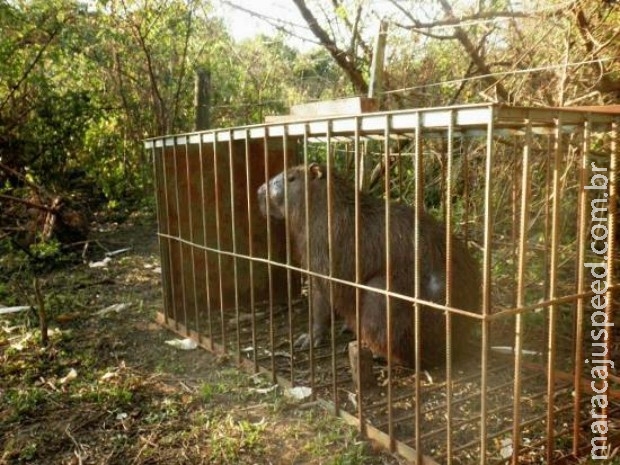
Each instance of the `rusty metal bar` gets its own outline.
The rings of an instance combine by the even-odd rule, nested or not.
[[[308,126],[304,125],[303,146],[304,181],[306,188],[304,192],[305,214],[304,223],[306,241],[305,245],[306,261],[306,266],[308,273],[310,270],[311,257],[310,242],[310,203],[308,186],[309,184],[309,175],[308,168],[309,164],[308,153]],[[308,317],[309,353],[309,363],[310,385],[312,392],[312,398],[316,400],[316,390],[315,381],[316,377],[315,366],[315,355],[314,346],[315,342],[314,327],[314,301],[313,294],[314,286],[313,279],[307,274],[308,292]]]
[[[241,359],[241,339],[239,319],[240,314],[239,311],[239,280],[237,250],[237,229],[238,225],[236,211],[236,198],[235,194],[236,186],[235,180],[236,178],[234,164],[234,155],[232,135],[232,131],[229,129],[228,153],[230,192],[230,213],[232,246],[233,258],[233,274],[234,298],[236,338],[236,352],[237,362],[240,363]],[[223,319],[222,323],[224,326],[225,322]]]
[[[249,271],[250,291],[251,334],[252,348],[252,371],[256,374],[259,370],[257,355],[257,349],[256,304],[254,267],[255,263],[254,259],[254,212],[252,198],[256,193],[252,191],[250,153],[249,133],[246,129],[246,136],[244,140],[246,188],[247,199],[248,237]]]
[[[423,173],[423,157],[420,113],[417,115],[414,136],[415,143],[414,158],[415,186],[414,199],[414,297],[419,300],[421,293],[421,282],[422,258],[420,250],[421,239],[420,234],[420,222],[424,206]],[[422,459],[421,424],[421,375],[422,371],[421,366],[421,310],[421,304],[417,301],[414,305],[415,369],[415,380],[414,384],[415,400],[415,410],[414,427],[415,435],[414,446],[416,457],[416,463],[420,463]]]
[[[618,141],[620,129],[620,122],[618,118],[612,122],[611,129],[610,158],[609,174],[608,213],[608,249],[606,257],[607,269],[608,269],[607,278],[606,309],[605,307],[606,320],[610,322],[614,322],[614,290],[613,286],[615,274],[614,273],[614,261],[617,257],[616,249],[618,245],[615,240],[617,236],[617,224],[616,219],[618,204],[618,192],[617,188],[618,168],[618,159],[619,145]],[[607,350],[605,353],[604,360],[607,366],[612,366],[614,362],[611,357],[611,349],[614,343],[614,331],[608,331]],[[608,419],[612,418],[610,405],[608,402],[602,410],[602,414]],[[611,450],[611,444],[608,434],[606,446]]]
[[[151,149],[153,164],[156,193],[155,197],[158,228],[158,238],[161,260],[163,300],[164,304],[164,312],[165,324],[172,308],[174,300],[172,293],[172,284],[169,278],[170,274],[170,241],[161,236],[163,227],[165,227],[165,233],[169,232],[167,222],[169,218],[164,165],[165,155],[163,146],[159,151],[154,144]]]
[[[544,241],[543,282],[548,283],[550,279],[550,258],[551,216],[551,208],[549,200],[552,196],[551,189],[552,170],[551,165],[552,141],[551,137],[547,137],[546,160],[546,167],[544,189],[545,202],[544,221]],[[544,286],[544,301],[550,301],[548,286]],[[547,331],[548,324],[545,329],[545,340],[548,336]],[[544,344],[540,347],[544,349]]]
[[[272,232],[271,223],[270,202],[266,202],[267,246],[267,258],[268,276],[269,326],[270,330],[269,339],[271,349],[275,346],[273,330],[274,322],[274,310],[273,267]],[[268,134],[265,130],[263,141],[264,170],[265,178],[265,182],[269,183],[270,178],[269,167],[269,159]],[[271,376],[274,383],[277,381],[277,374],[275,368],[275,358],[274,351],[271,350]],[[256,352],[257,348],[255,345],[254,349]]]
[[[386,116],[384,132],[384,151],[383,155],[385,168],[384,185],[384,198],[385,212],[384,216],[385,226],[385,260],[386,290],[390,291],[392,286],[391,247],[391,219],[390,215],[391,211],[390,206],[391,201],[390,150],[390,131],[391,121],[389,116]],[[393,369],[392,351],[393,343],[392,339],[393,329],[391,298],[387,296],[385,297],[386,313],[387,355],[387,396],[388,418],[388,427],[389,447],[390,451],[394,451],[395,445],[393,417],[392,369]]]
[[[173,234],[172,227],[173,210],[172,207],[172,200],[169,196],[169,178],[167,170],[170,169],[167,165],[173,165],[166,162],[169,157],[166,156],[165,148],[163,148],[162,159],[162,172],[166,214],[165,220],[167,237],[160,232],[160,238],[165,238],[168,245],[168,269],[165,273],[162,268],[162,277],[167,271],[167,276],[170,280],[171,296],[172,297],[171,306],[166,313],[168,317],[173,317],[176,322],[178,310],[177,308],[178,300],[177,295],[179,290],[175,283],[172,272],[174,260],[173,246],[175,246],[176,235]],[[172,161],[175,159],[172,157]]]
[[[562,145],[562,114],[560,113],[555,121],[556,128],[554,146],[552,189],[551,241],[549,295],[550,299],[556,298],[558,278],[560,213],[561,204],[560,199],[560,188]],[[546,453],[547,463],[553,463],[553,458],[555,439],[555,399],[554,395],[555,379],[556,336],[557,326],[557,306],[553,303],[549,308],[547,351],[548,356],[547,361],[547,400],[548,404],[546,424],[547,436],[547,444]]]
[[[480,410],[481,414],[480,431],[480,464],[485,465],[487,458],[487,426],[486,419],[487,411],[488,361],[489,339],[489,322],[487,317],[491,312],[491,284],[492,226],[492,194],[493,156],[493,117],[491,117],[486,130],[485,186],[484,195],[484,227],[483,268],[482,314],[485,318],[481,322],[481,331],[482,344],[481,353],[481,401]]]
[[[464,214],[465,222],[463,226],[463,239],[465,244],[468,244],[469,240],[469,225],[471,221],[470,202],[470,183],[469,181],[470,177],[469,170],[470,166],[470,162],[467,150],[461,149],[462,165],[462,177],[465,181],[463,184],[463,194]]]
[[[585,249],[586,232],[587,194],[585,187],[590,149],[590,138],[591,124],[587,119],[583,126],[583,140],[579,181],[577,231],[578,235],[577,242],[578,246],[577,255],[576,292],[581,295],[584,291]],[[575,332],[574,383],[573,436],[573,454],[578,455],[581,432],[580,420],[581,414],[581,403],[582,391],[581,380],[583,375],[584,345],[583,331],[584,327],[584,298],[580,297],[577,301]]]
[[[179,174],[178,163],[177,140],[175,137],[173,148],[173,168],[175,183],[175,203],[177,224],[176,227],[177,238],[183,238],[180,211],[181,213],[181,206],[179,196]],[[182,272],[182,266],[185,261],[183,250],[183,243],[179,241],[177,242],[178,248],[178,252],[180,259],[180,264],[181,296],[183,309],[183,325],[187,328],[187,302],[186,293],[185,276]],[[175,319],[178,320],[179,315],[175,313]]]
[[[204,172],[205,168],[204,163],[204,159],[203,144],[200,142],[199,147],[200,183],[201,187],[202,214],[203,232],[203,243],[205,247],[203,250],[205,262],[205,277],[206,295],[207,301],[205,306],[207,310],[207,315],[208,337],[210,342],[211,340],[210,350],[213,351],[213,344],[212,346],[213,336],[212,307],[211,308],[212,299],[211,295],[209,253],[206,248],[208,245],[208,237],[207,220],[206,207],[207,203],[205,189],[206,181],[204,177]]]
[[[523,307],[525,300],[525,278],[527,259],[527,244],[531,187],[530,186],[530,161],[532,138],[531,122],[528,117],[525,122],[526,126],[522,156],[520,213],[518,213],[519,219],[518,247],[517,258],[518,265],[517,272],[516,303],[517,308]],[[519,457],[521,437],[521,406],[522,372],[523,326],[523,315],[518,313],[515,317],[514,366],[513,404],[512,453],[512,465],[519,465]]]
[[[288,156],[288,141],[287,128],[285,127],[282,134],[284,177],[285,223],[286,264],[292,265],[292,246],[291,241],[290,210],[288,188],[288,171],[290,170]],[[292,288],[292,273],[290,269],[287,269],[286,280],[287,292],[288,326],[289,337],[291,352],[291,358],[295,354],[292,348],[293,342],[293,312],[292,303],[293,299]],[[290,381],[292,385],[294,382],[294,364],[291,362]],[[273,334],[273,326],[272,329],[272,349],[273,357],[275,357],[275,340]]]
[[[354,142],[355,178],[356,182],[355,191],[355,221],[354,230],[355,252],[355,284],[362,283],[361,264],[361,225],[360,218],[361,214],[360,195],[364,186],[363,178],[364,174],[363,159],[360,149],[360,119],[356,118]],[[356,360],[357,391],[357,407],[360,430],[364,435],[366,429],[365,414],[363,407],[363,389],[360,375],[362,371],[361,365],[362,361],[362,357],[358,356]],[[362,309],[361,290],[356,287],[355,292],[356,324],[356,335],[361,347],[362,329]],[[388,333],[387,338],[391,337]]]
[[[194,222],[193,213],[196,208],[192,193],[192,179],[190,165],[190,157],[188,145],[185,145],[185,156],[186,170],[185,174],[187,183],[187,193],[188,199],[186,206],[189,216],[189,240],[191,243],[195,243],[194,232]],[[195,247],[190,247],[191,275],[192,290],[194,305],[194,322],[196,333],[200,334],[200,328],[199,311],[197,285]]]
[[[217,132],[213,142],[213,149],[214,189],[215,197],[216,239],[217,256],[218,266],[219,293],[221,333],[221,343],[226,348],[227,344],[225,317],[225,303],[223,285],[223,274],[224,276],[222,260],[222,234],[221,227],[222,223],[220,215],[221,200],[220,197],[220,186],[219,173]]]
[[[341,412],[339,396],[338,395],[338,384],[335,335],[336,333],[336,325],[334,307],[335,296],[334,281],[334,246],[335,248],[333,233],[334,226],[333,221],[333,199],[332,170],[334,169],[332,157],[332,121],[327,124],[325,137],[327,176],[327,184],[328,238],[329,284],[330,326],[330,337],[332,368],[332,392],[334,407],[337,414]]]
[[[447,162],[445,177],[446,185],[444,201],[445,215],[446,245],[445,274],[446,278],[445,289],[445,302],[446,306],[451,306],[452,282],[452,190],[454,129],[454,113],[447,128],[447,150],[446,154]],[[453,375],[452,366],[452,316],[449,312],[445,312],[446,332],[446,445],[446,456],[448,465],[452,465],[452,397],[453,393],[452,388],[452,379]]]

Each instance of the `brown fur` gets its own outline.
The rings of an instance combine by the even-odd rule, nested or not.
[[[306,241],[309,237],[309,269],[314,272],[329,275],[327,188],[327,169],[313,163],[308,169],[309,215],[309,230],[306,236],[305,217],[305,167],[299,166],[288,170],[287,182],[290,231],[296,259],[303,267],[307,266]],[[332,213],[333,277],[355,282],[355,188],[337,173],[331,172],[332,197]],[[360,224],[360,262],[361,284],[386,290],[385,229],[385,202],[362,192],[359,196]],[[407,296],[414,296],[414,210],[402,204],[390,203],[390,242],[391,290]],[[445,227],[426,213],[422,213],[420,227],[421,281],[420,298],[441,304],[445,303]],[[452,306],[473,312],[480,312],[480,276],[477,264],[461,241],[452,237]],[[377,355],[387,356],[386,296],[370,291],[362,291],[360,300],[361,334],[359,339]],[[415,357],[413,304],[391,297],[392,325],[392,356],[396,363],[414,367]],[[422,306],[421,319],[422,366],[440,365],[445,363],[445,312]],[[319,339],[329,328],[330,314],[328,279],[311,278],[315,339]],[[282,219],[285,214],[283,172],[259,188],[260,209],[266,214],[267,191],[269,191],[270,215]],[[343,318],[350,329],[355,329],[356,311],[355,307],[356,291],[352,286],[334,283],[332,308]],[[454,356],[465,353],[473,319],[454,315],[452,319],[453,346]]]

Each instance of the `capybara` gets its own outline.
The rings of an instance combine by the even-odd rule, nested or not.
[[[277,175],[258,189],[258,200],[262,213],[266,216],[268,200],[270,216],[281,219],[286,215],[284,183],[287,183],[289,229],[294,258],[300,266],[329,276],[328,217],[328,175],[331,180],[332,273],[335,278],[355,282],[355,187],[333,169],[329,174],[325,166],[313,163],[306,167],[302,164]],[[361,284],[386,290],[385,201],[365,193],[359,193],[359,260]],[[421,262],[420,298],[440,304],[445,304],[446,268],[446,243],[445,226],[426,213],[420,212],[419,251]],[[390,247],[391,291],[408,296],[414,296],[414,209],[402,204],[390,203]],[[478,266],[463,242],[453,236],[451,267],[451,306],[473,312],[480,312],[481,281]],[[357,338],[376,355],[386,357],[388,349],[385,295],[362,289],[360,301],[361,334]],[[391,297],[392,329],[392,359],[395,363],[411,367],[415,365],[414,325],[414,307],[412,303]],[[420,321],[422,367],[430,367],[445,364],[446,336],[445,312],[422,306]],[[330,325],[330,294],[328,280],[311,276],[310,282],[314,321],[313,332],[317,343],[328,332]],[[356,329],[356,289],[352,286],[334,282],[332,308],[343,319],[350,330]],[[452,343],[454,359],[468,352],[468,338],[473,322],[472,318],[454,315],[452,319]],[[306,232],[306,169],[308,184],[309,228]],[[309,263],[305,247],[309,239]]]

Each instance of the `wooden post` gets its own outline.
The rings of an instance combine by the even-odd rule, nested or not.
[[[371,68],[371,76],[368,97],[379,100],[379,106],[381,106],[380,99],[381,99],[380,94],[382,88],[384,61],[388,24],[388,23],[382,19],[379,26],[379,30],[375,40]]]
[[[376,385],[376,381],[373,370],[373,366],[374,362],[372,352],[367,348],[358,343],[360,341],[353,341],[348,344],[349,359],[353,381],[356,385],[357,391],[370,389]],[[360,361],[360,371],[358,375],[358,358]]]
[[[195,129],[196,131],[209,129],[210,125],[210,94],[211,78],[210,71],[204,68],[200,68],[196,70],[195,81]]]

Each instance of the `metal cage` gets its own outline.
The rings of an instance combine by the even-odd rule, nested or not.
[[[614,312],[618,239],[617,190],[618,126],[620,115],[602,110],[554,109],[476,105],[308,119],[160,137],[145,141],[153,157],[162,268],[164,306],[159,321],[180,334],[193,338],[210,351],[229,354],[252,371],[266,373],[283,386],[308,386],[314,400],[322,401],[373,440],[417,463],[514,463],[559,463],[568,457],[609,455],[618,436],[610,418],[620,417],[618,311]],[[341,243],[340,231],[331,231],[324,252],[330,265],[328,274],[313,268],[312,259],[299,260],[287,201],[283,220],[261,214],[256,191],[273,176],[316,161],[340,175],[354,189],[352,237]],[[380,267],[389,282],[383,287],[368,284],[359,269],[362,255],[401,246],[397,239],[390,240],[389,214],[406,204],[414,218],[407,244],[413,244],[413,292],[396,293],[388,283],[405,271],[391,266],[389,257]],[[388,355],[382,359],[347,357],[346,344],[364,331],[359,300],[369,293],[380,295],[386,301],[385,321]],[[341,331],[337,311],[331,311],[325,343],[315,345],[312,278],[320,279],[329,286],[347,286],[355,291],[349,305],[354,319],[347,332]],[[460,282],[450,271],[454,266],[455,238],[465,244],[480,273],[480,308],[474,313],[450,305],[449,290]],[[390,329],[394,324],[389,302],[405,302],[410,310],[415,364],[404,368],[393,361]],[[428,239],[440,243],[445,266],[440,287],[446,291],[446,301],[430,301],[424,297],[425,250],[420,241]],[[386,213],[382,243],[371,250],[363,238],[373,226],[359,220],[363,196],[372,196]],[[445,361],[437,366],[422,366],[422,339],[432,333],[445,334]],[[471,319],[472,330],[467,344],[456,353],[453,346],[462,336],[452,324],[457,316]],[[336,273],[338,254],[349,254],[358,266],[354,278]],[[421,212],[432,216],[446,234],[425,239]],[[420,318],[421,310],[435,315],[433,329]],[[303,350],[295,344],[301,334],[309,334],[310,342]],[[307,238],[313,219],[308,214],[303,222]],[[311,195],[307,191],[302,202],[308,212]],[[362,371],[370,372],[370,383],[361,382]],[[338,214],[328,202],[326,218]]]

